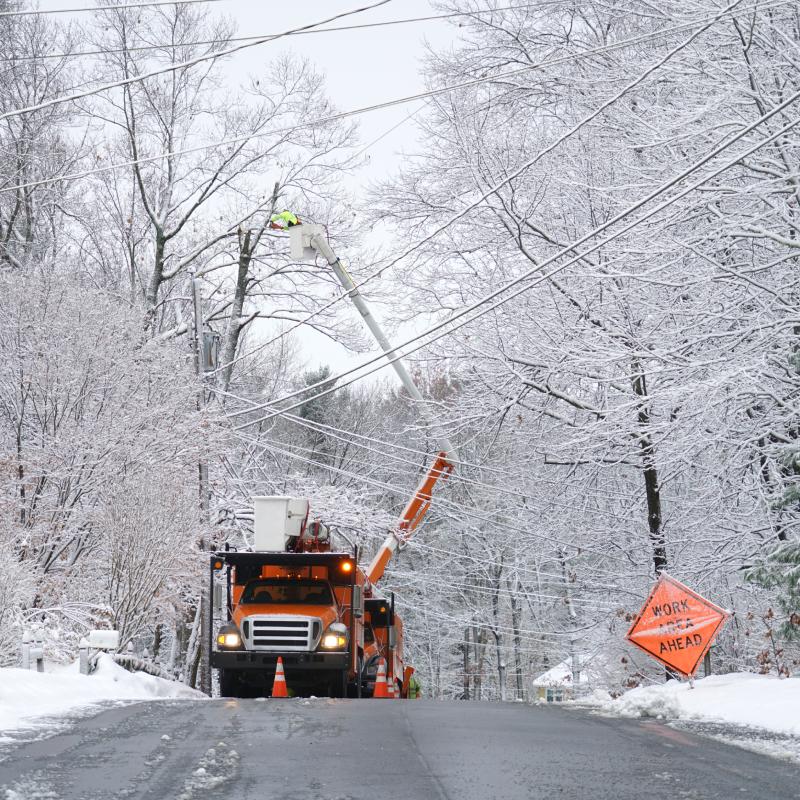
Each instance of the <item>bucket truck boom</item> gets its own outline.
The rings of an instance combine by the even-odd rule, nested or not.
[[[351,277],[338,257],[328,243],[324,227],[317,224],[300,224],[288,228],[292,258],[302,260],[321,255],[329,265],[383,351],[410,396],[422,405],[423,399],[422,395],[402,361],[399,353],[393,348]],[[390,559],[401,544],[407,541],[422,521],[431,504],[433,490],[439,480],[447,478],[453,470],[457,456],[455,448],[446,436],[438,440],[439,450],[433,462],[401,514],[396,529],[391,532],[366,570],[369,581],[374,584],[381,578]]]

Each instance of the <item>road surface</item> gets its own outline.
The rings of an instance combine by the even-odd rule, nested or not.
[[[4,747],[0,752],[0,799],[8,800],[84,800],[118,798],[149,800],[216,798],[264,800],[473,800],[558,798],[565,800],[730,800],[737,797],[776,800],[800,798],[800,767],[649,721],[614,719],[566,708],[455,702],[292,699],[272,700],[163,701],[113,708],[75,723],[51,738]]]

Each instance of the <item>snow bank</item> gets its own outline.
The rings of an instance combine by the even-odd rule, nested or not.
[[[783,679],[746,673],[735,673],[730,675],[713,676],[696,680],[694,690],[686,682],[670,681],[664,684],[633,689],[616,699],[604,699],[598,696],[593,699],[603,710],[623,716],[647,716],[675,720],[707,721],[759,728],[783,734],[800,736],[800,678]]]
[[[90,676],[80,674],[77,662],[67,667],[58,668],[54,671],[42,673],[13,668],[0,668],[0,732],[34,727],[42,722],[42,718],[57,716],[103,702],[163,699],[170,698],[204,698],[203,694],[178,683],[139,672],[131,673],[118,666],[108,655],[101,655],[95,673]]]

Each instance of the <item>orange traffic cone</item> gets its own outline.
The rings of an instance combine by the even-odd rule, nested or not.
[[[286,683],[282,659],[279,655],[277,663],[276,671],[271,696],[274,698],[285,698],[289,696]]]
[[[387,694],[390,699],[395,699],[397,695],[396,694],[395,683],[393,677],[387,677]]]
[[[386,669],[384,660],[381,660],[376,678],[373,694],[373,698],[387,698],[388,696],[386,676]]]

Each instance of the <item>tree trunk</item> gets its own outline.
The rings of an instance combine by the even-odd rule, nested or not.
[[[647,504],[649,535],[652,551],[654,568],[656,576],[667,568],[667,559],[666,546],[662,526],[662,513],[660,489],[656,464],[655,449],[650,431],[650,410],[645,377],[640,368],[638,362],[634,362],[634,371],[632,382],[634,393],[640,398],[638,416],[640,427],[638,438],[643,465],[643,472]]]
[[[521,611],[518,599],[515,591],[509,585],[510,591],[510,601],[514,655],[514,660],[516,692],[516,699],[520,700],[524,699],[524,684],[522,670],[522,653],[520,627]]]
[[[506,674],[506,665],[503,653],[503,638],[500,629],[499,591],[495,591],[492,597],[493,619],[494,626],[492,631],[494,636],[495,642],[496,657],[498,676],[498,683],[500,699],[504,703],[507,699]]]
[[[155,236],[155,244],[153,269],[146,293],[146,304],[147,322],[146,326],[153,334],[156,329],[156,309],[158,302],[158,297],[161,284],[163,281],[166,240],[162,230],[156,229]]]
[[[221,377],[223,391],[228,391],[233,371],[234,361],[242,328],[241,320],[247,288],[250,264],[252,259],[251,238],[250,232],[248,230],[240,242],[240,249],[236,281],[230,314],[230,318],[224,342],[221,362],[224,366]]]
[[[200,632],[202,616],[202,605],[198,597],[196,609],[189,639],[186,650],[184,677],[184,682],[193,688],[196,686],[197,674],[200,656]]]
[[[473,660],[475,667],[473,677],[473,699],[482,700],[482,682],[485,659],[485,646],[488,634],[486,630],[473,625],[473,634],[474,653]]]
[[[241,319],[246,298],[249,279],[249,269],[256,249],[276,207],[280,185],[276,182],[274,188],[270,210],[263,224],[253,237],[250,230],[239,234],[239,253],[237,274],[233,300],[230,313],[230,319],[224,342],[221,363],[224,367],[221,376],[221,380],[223,391],[228,392],[233,372],[233,362],[235,358],[242,329]],[[225,400],[223,395],[223,405]]]
[[[470,656],[471,652],[470,647],[470,626],[465,626],[464,633],[464,641],[462,646],[463,652],[463,700],[470,700]]]
[[[152,660],[156,662],[160,652],[162,641],[163,624],[159,623],[155,627],[152,648]]]

